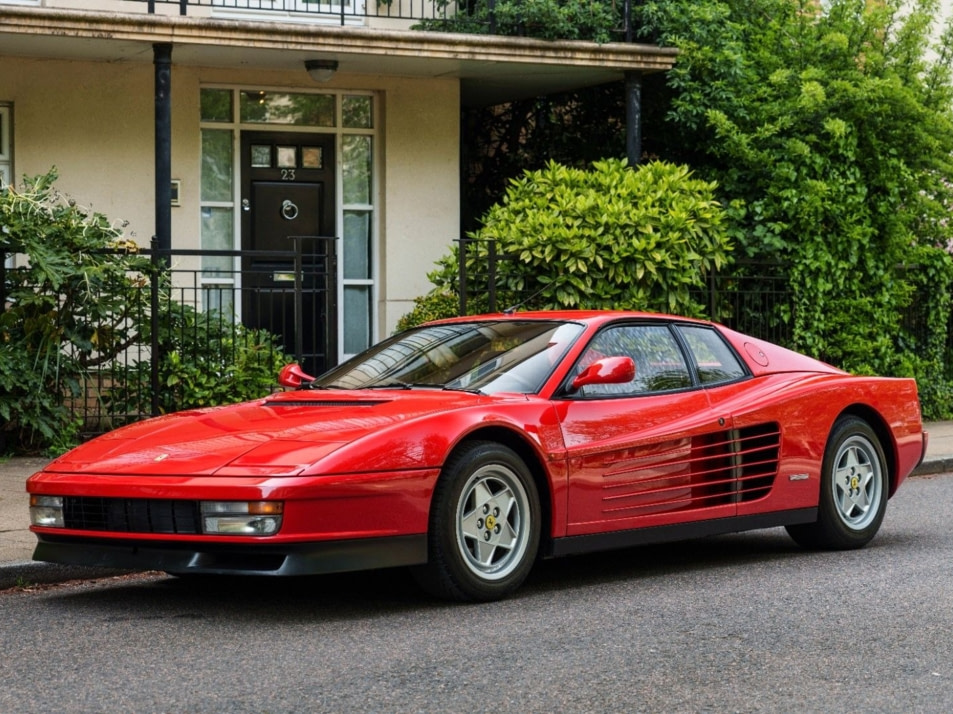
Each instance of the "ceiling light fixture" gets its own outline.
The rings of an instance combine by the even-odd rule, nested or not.
[[[326,82],[331,79],[338,68],[338,61],[334,60],[312,59],[304,62],[305,68],[312,79],[316,82]]]

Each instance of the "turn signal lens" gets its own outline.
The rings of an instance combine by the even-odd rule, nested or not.
[[[30,499],[30,510],[31,524],[35,526],[50,527],[56,527],[60,528],[64,527],[63,506],[63,498],[58,496],[47,496],[31,494]]]
[[[216,535],[269,536],[278,532],[281,526],[283,507],[283,502],[274,501],[240,502],[201,502],[201,509],[204,533]]]

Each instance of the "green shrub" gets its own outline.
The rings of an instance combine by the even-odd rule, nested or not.
[[[122,362],[133,347],[151,344],[151,318],[148,306],[148,280],[155,267],[123,234],[122,227],[60,195],[53,187],[57,175],[54,168],[47,175],[25,180],[21,188],[6,186],[0,189],[0,262],[6,255],[23,254],[16,268],[6,270],[0,294],[0,451],[60,452],[77,442],[85,425],[80,415],[106,407],[115,424],[151,413],[149,382],[152,367],[148,360],[124,367]],[[169,300],[167,289],[159,311],[162,388],[158,397],[161,410],[216,404],[262,396],[272,390],[279,367],[289,360],[271,334],[242,327],[219,313],[197,313],[194,308]],[[87,392],[87,384],[105,384],[102,404],[96,404],[101,395]]]
[[[215,311],[199,312],[190,306],[164,300],[160,307],[159,323],[161,351],[159,366],[160,387],[157,397],[159,412],[166,413],[186,409],[233,403],[261,397],[273,390],[277,383],[277,375],[281,367],[294,360],[284,352],[277,338],[267,331],[250,329],[233,321],[231,316]],[[150,406],[152,360],[141,360],[127,367],[119,366],[111,372],[113,386],[106,392],[104,401],[110,415],[119,416],[149,413]],[[148,338],[148,330],[144,330],[144,338]]]
[[[636,309],[698,315],[705,309],[693,299],[690,292],[704,287],[708,273],[727,264],[731,243],[725,228],[724,212],[713,197],[715,184],[694,179],[687,168],[657,161],[631,169],[621,160],[609,159],[595,162],[590,172],[551,163],[543,170],[526,172],[522,178],[513,180],[503,200],[489,210],[482,220],[483,228],[469,235],[474,241],[467,255],[468,271],[485,274],[491,240],[499,256],[496,284],[499,304],[541,309]],[[433,296],[455,296],[459,248],[454,248],[429,276],[436,288],[421,306],[431,310],[435,304],[450,306],[450,297],[443,303]],[[476,300],[471,313],[484,304]]]
[[[410,312],[401,317],[397,324],[396,331],[401,331],[428,321],[457,316],[459,309],[459,295],[442,291],[436,290],[426,295],[415,298],[414,307]]]
[[[112,224],[105,216],[82,207],[60,195],[53,187],[57,174],[55,168],[45,175],[25,180],[22,187],[4,186],[0,191],[0,254],[26,254],[29,262],[5,271],[3,311],[0,315],[0,433],[6,434],[7,447],[33,452],[55,443],[61,447],[74,441],[79,426],[68,405],[74,400],[83,398],[82,386],[86,372],[123,351],[137,332],[130,319],[130,306],[143,281],[143,272],[149,269],[149,261],[136,253],[135,245],[124,239],[121,226]]]

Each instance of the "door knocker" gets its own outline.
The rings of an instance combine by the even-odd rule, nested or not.
[[[294,220],[298,217],[299,209],[291,200],[285,199],[281,206],[281,214],[284,219],[289,220]]]

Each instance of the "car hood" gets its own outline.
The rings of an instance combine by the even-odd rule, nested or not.
[[[116,430],[80,446],[52,462],[44,471],[56,473],[85,473],[135,475],[295,475],[344,446],[371,436],[384,435],[400,425],[501,398],[467,393],[432,390],[364,391],[301,391],[277,393],[265,399],[230,406],[188,411],[151,419]]]

